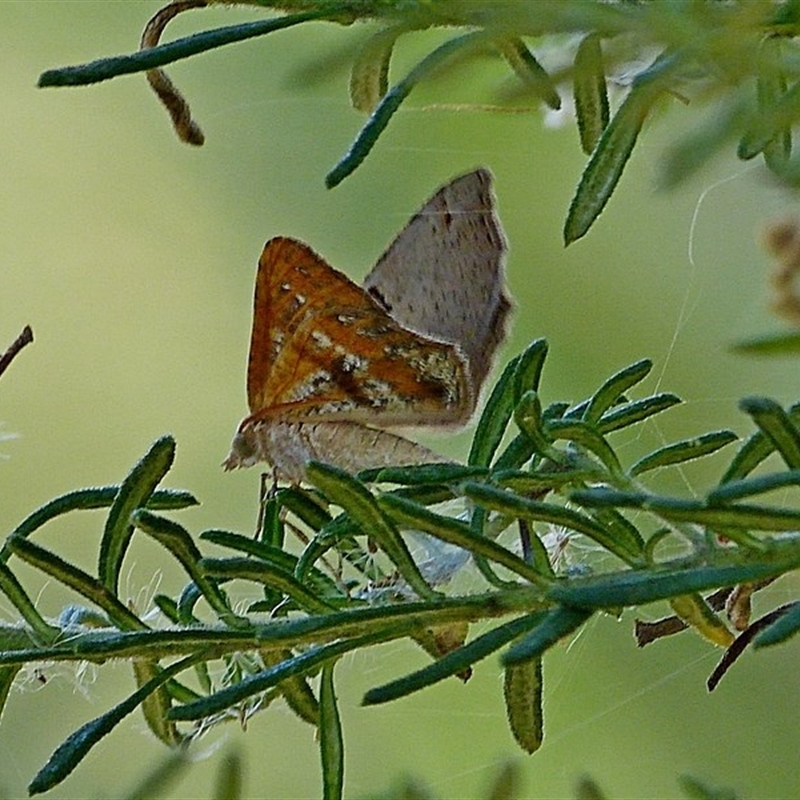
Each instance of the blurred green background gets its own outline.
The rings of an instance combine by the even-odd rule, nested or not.
[[[645,355],[657,364],[645,388],[675,391],[688,402],[622,444],[621,453],[634,458],[645,445],[728,425],[745,435],[751,428],[735,407],[738,397],[757,392],[788,402],[799,397],[797,360],[748,360],[725,352],[730,341],[780,327],[765,310],[767,260],[753,238],[759,226],[793,202],[757,168],[721,158],[681,190],[662,195],[653,190],[661,148],[701,112],[675,103],[648,126],[618,192],[588,237],[564,252],[559,231],[584,161],[573,124],[547,129],[541,115],[425,108],[434,103],[483,103],[514,81],[498,60],[482,59],[412,95],[363,167],[334,191],[325,190],[322,177],[347,148],[363,119],[349,108],[344,61],[368,32],[367,26],[314,23],[184,61],[168,70],[191,102],[208,140],[200,150],[180,144],[142,76],[124,77],[89,88],[36,90],[36,78],[45,69],[132,50],[158,2],[0,2],[0,211],[0,343],[4,348],[28,322],[37,337],[0,381],[0,432],[21,435],[2,443],[2,523],[6,532],[37,506],[68,489],[117,482],[157,436],[170,431],[179,445],[169,485],[193,490],[203,505],[179,516],[195,533],[212,526],[248,533],[254,526],[259,478],[257,470],[225,474],[218,467],[246,407],[244,385],[254,267],[264,241],[277,233],[301,238],[354,278],[361,278],[398,230],[440,184],[480,164],[494,171],[499,209],[511,246],[507,272],[517,307],[505,359],[539,335],[551,342],[543,389],[546,399],[581,399],[611,372]],[[347,797],[371,797],[405,773],[421,777],[440,798],[479,796],[500,764],[511,758],[522,764],[526,797],[569,797],[578,776],[589,772],[614,797],[676,797],[678,775],[687,772],[750,797],[796,797],[797,644],[745,656],[710,697],[704,681],[721,653],[691,634],[636,651],[629,613],[620,621],[599,617],[572,643],[545,658],[546,744],[530,759],[517,751],[505,726],[500,666],[490,658],[465,686],[454,680],[386,707],[360,708],[363,691],[425,661],[412,645],[387,645],[343,662],[337,670],[347,748]],[[16,797],[66,734],[133,690],[129,667],[120,664],[75,671],[44,665],[45,685],[31,677],[12,697],[0,727],[0,796]],[[245,752],[247,797],[317,797],[320,788],[314,732],[280,707],[252,719],[245,733],[233,726],[211,732],[193,751],[199,761],[172,792],[175,797],[208,797],[220,752],[237,743]],[[105,740],[51,797],[119,797],[165,755],[136,714]],[[125,567],[126,595],[141,609],[156,590],[176,593],[185,581],[150,542],[136,541]],[[44,530],[39,540],[92,570],[103,517],[85,512]],[[257,17],[259,12],[208,10],[185,15],[168,28],[169,37]],[[48,615],[75,598],[21,566],[18,572]],[[713,481],[723,460],[686,470],[669,488],[690,494]],[[397,76],[441,34],[413,38],[397,53]],[[428,443],[456,457],[465,455],[470,431],[451,438],[431,437]],[[794,595],[785,580],[756,606],[763,610]],[[6,620],[16,618],[8,602],[0,600]]]

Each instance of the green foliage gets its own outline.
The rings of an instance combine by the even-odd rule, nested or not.
[[[334,666],[341,656],[384,642],[409,639],[431,654],[429,665],[365,693],[364,705],[389,702],[453,676],[466,680],[478,662],[499,653],[510,733],[524,751],[534,753],[543,740],[544,661],[551,646],[580,629],[593,615],[667,599],[676,616],[636,626],[639,645],[691,627],[711,642],[729,648],[708,682],[712,689],[744,649],[783,643],[800,629],[800,602],[788,603],[749,623],[749,596],[800,565],[800,512],[752,499],[800,483],[800,410],[752,397],[740,405],[757,429],[733,454],[718,483],[698,498],[663,496],[648,483],[658,473],[717,452],[737,440],[730,430],[694,433],[626,463],[613,444],[613,433],[636,426],[681,402],[673,393],[628,397],[650,371],[650,361],[640,361],[614,374],[583,402],[543,404],[539,386],[548,347],[538,340],[504,369],[478,424],[467,463],[412,466],[351,475],[322,463],[308,466],[310,487],[275,487],[264,503],[263,523],[254,538],[218,528],[195,535],[165,514],[197,503],[190,493],[158,488],[173,464],[174,440],[159,439],[119,485],[73,491],[38,508],[9,535],[0,551],[0,589],[20,615],[20,624],[0,626],[0,709],[23,665],[43,661],[130,661],[136,687],[128,698],[68,736],[30,784],[31,793],[47,791],[65,778],[96,743],[139,706],[152,732],[177,752],[209,725],[246,718],[282,696],[299,719],[319,729],[323,797],[341,797],[344,784],[344,735],[336,701]],[[286,0],[249,4],[287,13],[158,43],[168,21],[193,4],[169,5],[150,21],[142,51],[42,73],[39,86],[76,86],[143,71],[169,112],[180,137],[196,146],[204,139],[184,99],[161,70],[174,61],[314,20],[343,24],[369,19],[373,35],[353,54],[349,102],[369,117],[325,180],[333,188],[365,162],[399,107],[417,86],[487,53],[504,60],[520,83],[519,97],[557,110],[571,92],[581,145],[588,160],[564,222],[567,244],[586,234],[611,198],[643,128],[659,108],[676,97],[703,115],[665,153],[662,185],[673,186],[731,144],[740,159],[762,158],[767,170],[791,187],[800,182],[800,166],[792,153],[793,128],[800,115],[800,61],[796,54],[800,4],[794,0],[611,0],[503,0]],[[153,626],[152,609],[132,609],[119,594],[119,578],[133,536],[150,536],[189,576],[182,592],[153,598],[164,624]],[[30,539],[48,522],[66,513],[107,507],[95,576]],[[73,590],[90,605],[71,605],[55,620],[45,619],[13,570],[14,556]],[[445,37],[402,76],[392,75],[393,54],[406,37],[438,27]],[[558,553],[574,539],[589,539],[606,558],[565,566]],[[793,352],[799,339],[794,333],[741,344],[745,352]],[[470,594],[451,589],[451,578],[471,560],[482,584]],[[220,778],[218,796],[240,795],[241,767],[235,757]],[[248,609],[233,609],[226,586],[256,587]],[[687,777],[682,789],[696,797],[729,797]],[[512,797],[513,774],[500,775],[489,796]],[[307,545],[297,554],[285,540],[290,530],[302,530]],[[0,373],[30,337],[29,330],[0,360]],[[600,789],[587,778],[577,796],[602,797]],[[470,624],[497,620],[486,633],[469,638]],[[224,558],[204,555],[206,542],[224,549]],[[178,757],[164,766],[165,774],[183,763]],[[406,796],[429,796],[419,786]],[[773,472],[761,467],[772,456]]]
[[[520,790],[521,775],[518,766],[510,762],[500,766],[490,784],[483,793],[475,793],[474,797],[487,800],[515,800],[523,796]],[[680,780],[681,796],[689,800],[736,800],[736,794],[727,788],[716,789],[691,776],[682,776]],[[377,796],[377,800],[436,800],[436,795],[424,784],[417,780],[407,778],[403,781],[396,783],[390,791]],[[589,776],[584,776],[576,784],[573,795],[576,800],[613,800],[613,797],[604,792],[595,780]]]
[[[796,602],[774,610],[745,629],[736,640],[718,610],[726,604],[747,616],[746,598],[759,587],[800,566],[800,511],[740,500],[799,483],[797,409],[787,411],[766,398],[749,398],[740,404],[758,429],[732,456],[719,484],[697,500],[653,493],[643,479],[729,446],[735,438],[728,430],[695,436],[661,448],[626,467],[609,437],[677,403],[627,397],[648,374],[651,364],[643,360],[617,372],[581,403],[540,406],[538,390],[547,347],[540,339],[508,364],[477,426],[469,466],[448,463],[381,470],[354,476],[322,464],[309,465],[310,487],[274,488],[266,500],[263,526],[254,539],[224,530],[206,530],[197,541],[182,525],[162,515],[197,503],[190,493],[157,488],[171,467],[175,443],[168,435],[156,441],[119,486],[74,491],[39,507],[8,536],[0,555],[0,588],[21,615],[21,624],[0,626],[0,699],[4,700],[19,669],[29,662],[125,659],[133,666],[136,688],[130,697],[69,735],[30,784],[31,793],[46,791],[64,779],[99,740],[140,705],[151,729],[167,744],[178,745],[215,722],[249,717],[281,694],[300,719],[319,728],[324,797],[342,796],[344,739],[336,702],[333,669],[338,657],[383,642],[406,639],[420,643],[434,658],[428,666],[365,693],[364,705],[390,702],[455,675],[466,680],[475,664],[499,652],[505,672],[504,694],[511,733],[525,751],[534,752],[542,742],[543,657],[554,644],[581,628],[596,613],[668,599],[678,615],[640,635],[640,644],[690,626],[715,643],[733,643],[711,680],[715,683],[754,636],[757,647],[784,641],[800,629]],[[185,571],[190,581],[178,595],[154,598],[166,624],[154,628],[150,609],[132,610],[118,595],[118,579],[132,535],[152,536]],[[108,507],[96,576],[83,571],[31,539],[47,523],[65,513]],[[69,606],[56,621],[44,619],[14,573],[12,555],[41,570],[89,601],[93,607]],[[587,538],[608,555],[601,566],[585,562],[567,568],[548,545],[555,534],[563,547],[576,537]],[[453,591],[450,580],[472,558],[484,583],[468,593]],[[257,587],[249,609],[234,612],[224,586],[232,582]],[[285,529],[302,529],[307,544],[298,556],[282,546]],[[750,473],[772,453],[787,466],[755,477]],[[208,541],[230,552],[230,556],[209,559],[199,546]],[[469,625],[498,619],[490,631],[469,639]],[[421,541],[426,557],[412,551],[411,541]],[[672,543],[669,556],[658,557],[666,540]],[[706,602],[698,593],[717,590]],[[311,680],[319,673],[318,697]],[[221,658],[227,670],[212,667]]]
[[[677,97],[705,116],[665,153],[662,183],[669,187],[686,178],[722,148],[733,142],[740,159],[761,158],[775,177],[793,187],[800,182],[800,163],[792,155],[793,126],[800,120],[800,66],[796,36],[800,27],[800,5],[794,0],[744,0],[722,3],[705,0],[589,0],[555,0],[489,2],[449,0],[286,0],[275,3],[251,0],[250,5],[289,12],[283,16],[205,31],[164,44],[157,43],[167,22],[186,8],[168,5],[147,24],[143,49],[133,54],[99,59],[86,64],[47,70],[39,79],[40,87],[84,85],[143,70],[173,119],[178,135],[190,144],[202,144],[204,138],[183,97],[160,69],[167,64],[216,48],[314,20],[344,24],[370,19],[376,27],[373,36],[354,54],[349,93],[353,107],[369,115],[359,134],[325,179],[329,187],[336,186],[364,162],[399,107],[416,86],[446,71],[460,70],[465,59],[490,53],[505,60],[520,82],[520,94],[557,110],[570,86],[582,149],[590,156],[563,224],[567,244],[586,234],[614,192],[645,122],[665,100]],[[438,26],[455,32],[394,82],[389,78],[393,51],[403,37]],[[609,111],[609,95],[623,97],[613,114]],[[777,347],[771,343],[753,343],[752,348]]]

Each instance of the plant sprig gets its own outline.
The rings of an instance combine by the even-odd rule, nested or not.
[[[341,797],[344,735],[336,706],[333,666],[338,657],[384,642],[406,639],[418,643],[433,657],[430,665],[365,693],[365,705],[392,701],[454,675],[466,680],[477,663],[499,652],[506,675],[504,695],[512,735],[530,753],[542,742],[542,663],[550,647],[582,626],[595,614],[667,599],[678,617],[641,630],[642,644],[689,627],[728,650],[713,676],[713,686],[750,642],[762,646],[785,641],[800,629],[796,603],[782,606],[748,626],[750,594],[800,565],[800,512],[753,500],[768,491],[797,484],[797,413],[764,398],[748,398],[740,405],[758,428],[732,455],[719,483],[698,500],[660,495],[646,483],[657,470],[667,470],[730,446],[736,438],[729,430],[696,435],[658,449],[627,465],[613,447],[613,432],[639,424],[679,402],[673,395],[630,398],[653,366],[642,360],[611,376],[583,402],[541,405],[539,389],[548,346],[540,339],[509,364],[497,384],[478,423],[469,466],[446,463],[373,471],[355,477],[323,463],[308,465],[312,489],[296,486],[275,491],[256,540],[222,529],[197,536],[161,513],[197,503],[189,493],[158,488],[172,464],[175,443],[168,435],[155,442],[120,485],[70,492],[35,511],[6,538],[0,572],[0,589],[19,612],[21,624],[0,626],[1,699],[26,662],[125,659],[132,664],[137,689],[124,701],[69,736],[30,784],[33,794],[53,787],[78,765],[90,748],[139,705],[155,734],[173,746],[215,722],[248,717],[282,694],[301,720],[319,727],[325,797]],[[118,579],[132,535],[153,536],[189,575],[189,583],[173,597],[161,594],[154,600],[168,627],[154,627],[148,609],[134,610],[119,594]],[[41,527],[61,515],[99,506],[108,508],[96,576],[85,572],[32,540]],[[72,605],[56,620],[45,620],[13,571],[13,558],[20,558],[82,596],[91,606]],[[577,569],[565,568],[547,543],[557,532],[568,549],[570,539],[587,537],[613,558],[601,570],[584,559]],[[450,580],[472,558],[484,583],[466,595],[450,589]],[[253,602],[246,612],[233,610],[223,585],[233,581],[253,588]],[[308,543],[299,555],[285,549],[284,528],[302,528]],[[678,557],[657,557],[667,537],[681,545]],[[226,557],[209,558],[200,547],[206,540],[229,551]],[[752,475],[771,453],[786,466]],[[497,620],[489,632],[470,638],[471,623]],[[508,535],[516,529],[522,544],[522,558]],[[332,571],[323,554],[337,553],[339,566]],[[423,555],[411,548],[409,534],[422,543]],[[227,670],[211,668],[221,658]]]
[[[285,13],[279,16],[203,31],[162,44],[159,40],[167,23],[179,13],[216,4],[214,0],[174,0],[157,13],[145,28],[140,51],[46,71],[39,77],[39,87],[85,85],[136,72],[146,72],[150,84],[168,110],[178,135],[189,144],[201,145],[205,137],[190,113],[188,103],[162,70],[165,65],[227,45],[319,20],[343,24],[369,19],[376,27],[375,34],[354,55],[350,88],[352,107],[369,115],[360,132],[325,178],[328,188],[338,185],[366,159],[400,106],[416,86],[445,71],[459,70],[466,58],[488,52],[506,61],[520,82],[522,92],[548,107],[558,109],[570,85],[582,148],[589,158],[566,217],[563,236],[567,245],[587,233],[613,194],[645,123],[666,98],[680,98],[699,110],[709,107],[709,116],[671,145],[665,154],[662,184],[670,187],[689,176],[731,141],[740,159],[761,157],[772,174],[791,187],[800,184],[800,161],[792,153],[793,126],[800,120],[800,45],[795,38],[800,28],[800,6],[792,0],[743,0],[727,3],[607,2],[603,0],[520,3],[384,0],[303,0],[276,2],[250,0],[249,5]],[[401,77],[391,80],[392,53],[403,38],[434,27],[455,31]],[[657,54],[642,67],[636,53]],[[622,96],[613,114],[610,110],[610,96]]]

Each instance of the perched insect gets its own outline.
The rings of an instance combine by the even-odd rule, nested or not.
[[[263,461],[273,465],[279,477],[300,483],[309,460],[327,461],[352,471],[373,467],[443,461],[425,447],[383,429],[393,426],[463,425],[473,413],[496,350],[505,337],[506,318],[512,306],[506,294],[504,272],[505,240],[494,210],[490,172],[479,169],[457,178],[440,189],[407,224],[360,287],[300,242],[280,236],[266,243],[257,271],[247,384],[250,415],[241,422],[224,465],[227,470]]]

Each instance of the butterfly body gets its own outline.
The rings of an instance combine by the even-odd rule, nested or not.
[[[280,420],[270,420],[246,426],[235,435],[228,460],[224,463],[226,468],[249,467],[262,462],[272,464],[281,478],[297,484],[303,481],[306,466],[311,460],[333,462],[343,469],[355,473],[366,469],[422,463],[437,463],[447,460],[415,442],[387,431],[348,421],[324,422],[291,422]]]
[[[472,414],[495,350],[505,336],[505,318],[511,306],[504,292],[503,265],[505,242],[493,210],[489,173],[479,169],[444,186],[409,223],[379,261],[361,288],[302,243],[282,236],[267,242],[257,272],[247,386],[250,415],[241,423],[225,466],[229,469],[265,461],[272,464],[280,476],[299,483],[309,459],[328,461],[350,470],[443,460],[426,448],[381,429],[395,426],[464,424]]]

